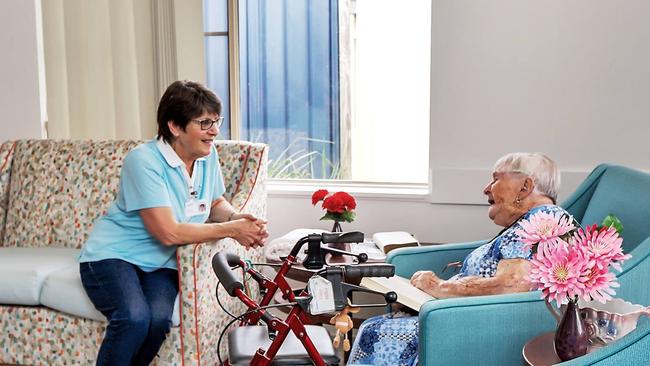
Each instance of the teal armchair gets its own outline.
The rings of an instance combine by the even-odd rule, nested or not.
[[[524,293],[434,300],[424,303],[419,314],[419,365],[522,365],[522,349],[525,343],[537,335],[554,330],[556,325],[538,291]],[[617,296],[632,302],[646,305],[650,304],[650,287],[647,282],[650,266],[650,175],[621,166],[599,165],[562,205],[582,224],[600,223],[607,214],[613,213],[621,219],[625,228],[623,234],[625,252],[632,254],[632,258],[625,263],[619,277],[620,286]],[[463,259],[471,251],[487,241],[398,249],[388,255],[387,262],[395,264],[397,276],[409,277],[418,270],[432,270],[440,274],[447,263]],[[571,365],[585,364],[581,360],[594,364],[603,365],[628,353],[638,360],[650,360],[650,328],[644,325],[608,348],[572,361]],[[442,278],[448,278],[452,273],[442,273]],[[628,343],[632,346],[624,347]]]

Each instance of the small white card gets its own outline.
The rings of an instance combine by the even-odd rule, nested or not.
[[[198,215],[202,215],[206,213],[209,209],[208,200],[205,199],[201,200],[191,199],[186,202],[185,207],[185,213],[186,217],[192,217]]]
[[[309,293],[312,295],[312,299],[310,303],[310,314],[316,315],[335,311],[335,304],[332,283],[326,279],[317,275],[314,275],[309,279],[308,286]]]

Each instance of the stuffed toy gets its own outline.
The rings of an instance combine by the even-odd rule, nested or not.
[[[350,350],[350,342],[348,338],[348,334],[349,330],[353,328],[353,323],[351,318],[349,314],[359,312],[360,308],[356,307],[352,307],[346,306],[342,311],[338,313],[330,319],[330,324],[334,325],[336,329],[336,334],[333,340],[333,344],[335,348],[339,348],[341,337],[343,337],[343,348],[346,352]]]

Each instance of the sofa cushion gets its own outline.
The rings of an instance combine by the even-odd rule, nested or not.
[[[0,247],[0,304],[35,305],[40,304],[40,295],[43,284],[48,275],[53,272],[76,264],[79,250],[66,248],[12,248]]]
[[[79,265],[75,264],[58,270],[50,274],[45,281],[42,288],[40,299],[41,304],[50,308],[81,317],[105,322],[106,318],[96,309],[88,297],[81,282],[79,269]]]
[[[81,282],[78,263],[58,270],[50,274],[45,281],[42,290],[40,300],[42,305],[69,314],[81,317],[105,322],[106,318],[94,306],[88,297]],[[178,295],[174,305],[174,310],[172,320],[173,326],[179,326],[180,320],[178,305]]]

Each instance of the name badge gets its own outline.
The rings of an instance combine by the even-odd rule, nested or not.
[[[191,217],[206,214],[209,210],[208,200],[203,200],[191,199],[185,203],[185,213],[186,217]]]

